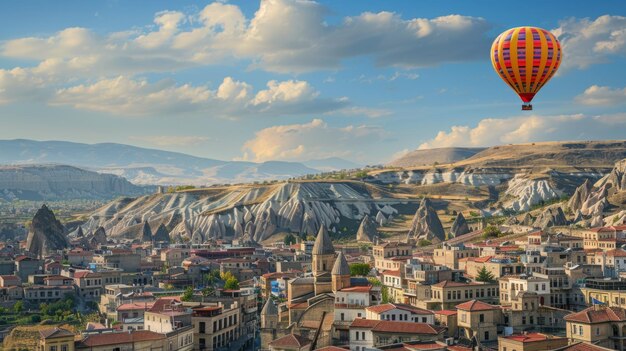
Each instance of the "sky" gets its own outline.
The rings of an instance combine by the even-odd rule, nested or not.
[[[88,143],[113,142],[181,152],[217,159],[261,162],[270,160],[303,161],[337,156],[363,164],[384,163],[412,149],[457,146],[479,146],[553,140],[624,139],[626,131],[626,1],[522,1],[519,9],[492,1],[425,0],[421,1],[301,1],[281,0],[200,2],[196,1],[25,1],[0,3],[0,139],[63,140]],[[554,32],[562,44],[564,56],[558,73],[533,100],[534,111],[521,111],[519,98],[494,72],[489,59],[490,43],[505,29],[524,25],[538,26]]]

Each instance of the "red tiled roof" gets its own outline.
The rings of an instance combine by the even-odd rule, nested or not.
[[[614,250],[609,250],[606,252],[607,256],[620,257],[626,257],[626,251],[621,249],[612,249]]]
[[[434,314],[431,311],[415,307],[410,305],[404,304],[398,304],[388,303],[386,304],[382,304],[374,306],[367,307],[366,310],[371,311],[375,313],[382,313],[390,310],[397,309],[408,311],[414,314],[429,315]]]
[[[80,341],[80,344],[89,347],[94,347],[110,345],[123,344],[135,342],[149,341],[153,341],[165,339],[165,335],[150,331],[144,330],[139,331],[118,333],[109,333],[88,335],[84,339]]]
[[[377,320],[359,319],[355,319],[350,326],[350,328],[359,328],[370,329],[375,332],[399,333],[414,334],[427,334],[434,335],[438,334],[446,328],[442,328],[436,327],[426,323],[421,323],[397,321]]]
[[[600,323],[612,321],[621,322],[626,321],[626,310],[622,308],[616,307],[601,307],[596,311],[597,306],[593,306],[579,312],[570,314],[564,317],[565,321],[570,321],[584,323]]]
[[[350,349],[348,348],[343,348],[335,346],[326,346],[328,347],[324,347],[320,348],[314,350],[316,351],[345,351]]]
[[[180,301],[179,297],[161,297],[154,302],[152,307],[148,311],[153,312],[159,313],[164,311],[165,307],[169,307],[170,306],[174,303],[180,303]]]
[[[475,311],[492,310],[500,308],[477,300],[472,300],[458,305],[457,304],[455,308],[468,311]]]
[[[369,286],[358,286],[341,289],[342,292],[368,292],[372,289],[372,285],[367,285]]]
[[[285,336],[277,339],[269,343],[269,345],[279,347],[295,347],[300,348],[311,343],[309,339],[303,337],[297,334],[289,334]]]
[[[117,311],[123,311],[136,310],[145,309],[143,310],[149,309],[153,306],[154,302],[150,302],[146,303],[129,303],[121,304],[117,309]]]
[[[566,339],[560,337],[550,336],[545,334],[539,333],[529,333],[525,334],[515,334],[507,336],[504,336],[504,338],[512,340],[527,343],[525,342],[530,342],[543,341],[549,339]]]

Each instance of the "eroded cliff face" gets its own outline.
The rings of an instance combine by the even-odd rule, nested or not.
[[[96,173],[69,166],[53,165],[27,165],[23,166],[0,166],[0,197],[6,199],[49,200],[58,199],[96,198],[107,199],[122,195],[138,195],[144,193],[143,189],[132,184],[123,178],[114,175]]]
[[[83,227],[89,230],[100,226],[104,227],[110,237],[138,238],[142,235],[145,221],[153,228],[163,225],[170,230],[171,238],[189,238],[194,244],[217,238],[247,238],[254,241],[262,241],[277,232],[283,231],[315,235],[321,226],[326,226],[331,231],[336,231],[342,222],[352,222],[356,227],[365,215],[376,216],[381,222],[398,213],[394,206],[406,201],[372,196],[367,186],[348,182],[294,182],[268,185],[214,188],[198,191],[143,196],[134,200],[124,199],[113,202],[93,213]]]
[[[593,182],[599,179],[610,170],[606,169],[583,169],[566,172],[544,169],[538,172],[534,169],[512,168],[489,168],[483,169],[444,168],[426,170],[420,169],[399,171],[393,170],[374,173],[368,180],[372,182],[384,184],[417,184],[426,186],[437,184],[459,184],[470,187],[490,187],[498,190],[502,208],[517,212],[529,211],[535,205],[545,203],[573,193],[576,186],[587,180]]]
[[[65,235],[65,229],[61,222],[57,220],[53,212],[44,204],[37,212],[33,218],[27,238],[26,249],[30,252],[41,257],[54,253],[69,246]]]

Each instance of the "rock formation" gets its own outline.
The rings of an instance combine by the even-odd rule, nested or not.
[[[428,198],[424,198],[416,212],[407,235],[407,239],[422,239],[431,240],[436,239],[439,241],[445,241],[445,232],[438,216],[431,204]]]
[[[158,228],[153,237],[154,242],[163,242],[168,243],[170,242],[170,238],[169,233],[163,223],[161,223]]]
[[[99,245],[103,245],[107,243],[107,236],[104,228],[102,227],[98,227],[88,240],[88,245],[93,248],[97,248]]]
[[[610,190],[609,188],[611,194],[617,192],[626,191],[626,158],[616,163],[614,167],[611,172],[601,179],[594,185],[597,187],[601,187],[606,185],[610,185]]]
[[[567,203],[567,207],[575,213],[581,210],[582,207],[589,197],[593,189],[593,185],[587,178],[584,183],[577,187],[575,191]]]
[[[65,235],[65,229],[61,222],[57,220],[53,212],[44,204],[37,212],[34,217],[30,226],[27,240],[26,249],[30,252],[40,257],[54,253],[69,246]]]
[[[357,235],[356,236],[357,242],[367,242],[372,243],[376,242],[378,236],[378,232],[376,228],[376,225],[367,214],[363,218],[357,231]]]
[[[557,226],[568,225],[567,220],[563,211],[561,207],[557,207],[555,208],[547,208],[538,216],[533,225],[535,227],[541,228],[545,228],[553,226]]]
[[[532,226],[535,220],[531,214],[530,213],[526,213],[520,222],[521,225],[530,226]]]
[[[456,237],[469,233],[470,231],[468,224],[466,220],[461,212],[459,212],[451,227],[450,232],[450,236],[452,237]]]
[[[144,221],[141,232],[141,241],[144,242],[151,242],[152,240],[152,231],[150,226],[148,222],[146,221]]]

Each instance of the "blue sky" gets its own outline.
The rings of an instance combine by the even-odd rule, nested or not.
[[[271,0],[265,1],[196,2],[192,1],[66,1],[62,2],[30,1],[0,4],[0,139],[24,138],[86,142],[116,142],[172,150],[218,159],[273,160],[299,161],[336,156],[364,163],[384,162],[404,151],[420,147],[473,146],[548,140],[599,139],[625,138],[626,64],[626,3],[615,1],[524,1],[522,12],[487,1],[346,1],[320,2]],[[504,29],[529,24],[552,30],[563,43],[564,59],[558,75],[534,98],[535,111],[521,113],[519,99],[494,73],[487,55],[491,41]]]

